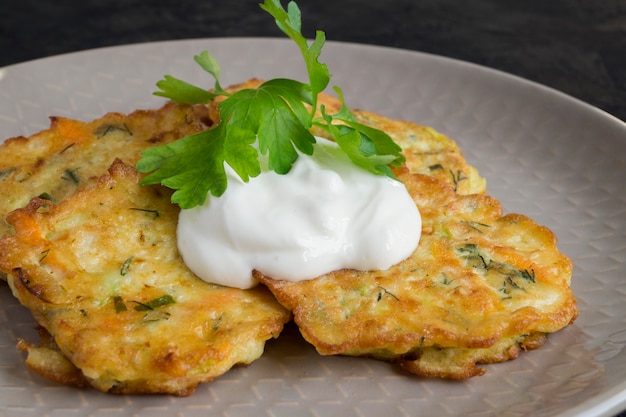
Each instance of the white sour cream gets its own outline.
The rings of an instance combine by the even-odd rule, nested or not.
[[[178,248],[187,266],[202,279],[209,282],[232,287],[250,288],[258,284],[252,276],[253,268],[275,279],[292,281],[307,280],[338,269],[384,270],[408,257],[418,245],[421,231],[421,219],[418,209],[402,183],[384,176],[374,175],[353,164],[335,143],[318,137],[314,156],[301,154],[288,174],[282,175],[266,170],[245,184],[227,165],[228,188],[220,198],[210,197],[204,205],[180,211],[177,234]]]

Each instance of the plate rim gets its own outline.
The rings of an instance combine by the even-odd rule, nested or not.
[[[626,122],[607,112],[582,100],[554,88],[526,78],[480,64],[454,58],[421,51],[382,45],[341,41],[328,39],[325,45],[334,48],[346,47],[408,54],[423,58],[441,61],[446,65],[464,66],[463,70],[480,71],[492,76],[497,76],[508,82],[522,83],[552,96],[559,100],[564,100],[586,113],[592,114],[602,123],[607,123],[626,134]],[[62,60],[72,56],[93,53],[106,53],[110,51],[125,48],[140,48],[150,45],[161,44],[166,46],[194,42],[251,42],[292,43],[287,39],[269,36],[265,37],[230,36],[226,37],[192,38],[152,41],[106,46],[69,52],[37,58],[0,67],[0,83],[6,70],[11,71],[25,66],[40,65],[50,60]],[[608,390],[586,400],[577,405],[569,411],[558,414],[559,416],[572,415],[571,411],[580,412],[580,416],[586,417],[599,416],[609,416],[618,411],[623,411],[626,401],[626,380],[622,384],[614,386]]]
[[[510,80],[511,82],[520,83],[541,89],[545,93],[557,96],[577,106],[581,106],[603,118],[608,122],[613,122],[622,128],[626,129],[626,122],[611,113],[563,91],[545,84],[499,69],[482,64],[444,55],[412,49],[393,46],[336,40],[331,38],[326,40],[324,47],[362,48],[367,50],[380,51],[420,56],[424,58],[444,62],[477,71],[482,71],[488,74]],[[125,44],[108,45],[50,55],[19,62],[0,67],[0,82],[2,78],[2,73],[13,68],[28,65],[39,64],[47,60],[58,60],[82,54],[95,53],[106,53],[111,50],[130,48],[139,48],[152,45],[166,45],[183,44],[191,42],[262,42],[293,44],[291,40],[282,37],[272,36],[226,36],[222,37],[193,37],[177,39],[169,39],[150,41],[142,41]]]

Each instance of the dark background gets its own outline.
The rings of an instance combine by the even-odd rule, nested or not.
[[[559,90],[626,120],[626,0],[376,0],[299,0],[303,16],[303,32],[311,38],[316,28],[325,31],[328,39],[390,46],[437,54],[472,62],[508,72]],[[257,5],[258,0],[55,0],[1,0],[0,5],[0,67],[52,55],[100,47],[161,40],[230,36],[283,36]]]
[[[325,30],[328,39],[391,46],[427,52],[468,61],[509,72],[554,88],[602,109],[626,121],[626,0],[470,0],[300,0],[305,35],[312,36],[315,29]],[[224,36],[283,36],[257,6],[258,0],[60,0],[52,1],[30,0],[3,0],[0,5],[0,67],[46,56],[98,47],[161,40]]]

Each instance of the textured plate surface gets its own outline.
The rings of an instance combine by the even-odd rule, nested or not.
[[[523,354],[513,362],[487,366],[487,375],[460,382],[419,379],[401,374],[388,364],[364,359],[319,356],[301,339],[296,329],[290,326],[278,340],[268,343],[265,355],[249,367],[235,369],[212,383],[201,385],[191,398],[152,396],[120,397],[54,385],[27,370],[15,345],[18,336],[36,340],[31,315],[12,298],[6,285],[0,285],[0,416],[108,416],[290,416],[520,416],[608,416],[626,406],[626,282],[625,278],[626,228],[626,124],[601,111],[548,88],[486,68],[426,54],[386,48],[329,42],[323,55],[333,75],[332,84],[342,86],[349,105],[432,126],[458,141],[466,156],[488,180],[488,192],[501,200],[506,210],[526,214],[556,231],[560,249],[574,260],[573,286],[580,305],[581,315],[574,325],[552,336],[543,348]],[[109,111],[126,111],[161,106],[162,99],[152,96],[155,82],[167,73],[210,87],[213,81],[194,64],[191,56],[205,49],[215,55],[222,66],[222,86],[255,76],[263,78],[287,77],[305,79],[299,54],[287,40],[238,38],[163,42],[102,49],[43,59],[0,69],[0,137],[29,135],[47,127],[51,115],[89,120]]]

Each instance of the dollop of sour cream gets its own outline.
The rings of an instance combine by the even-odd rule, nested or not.
[[[351,162],[335,143],[318,137],[313,156],[301,154],[288,174],[280,175],[266,169],[258,176],[245,183],[227,165],[228,189],[221,197],[209,197],[203,206],[181,210],[177,230],[178,247],[185,263],[195,274],[205,281],[231,287],[250,288],[257,284],[251,273],[255,269],[272,278],[291,281],[307,280],[332,271],[345,268],[361,270],[384,270],[408,257],[418,245],[421,231],[421,219],[418,209],[402,183],[385,176],[374,175]]]

